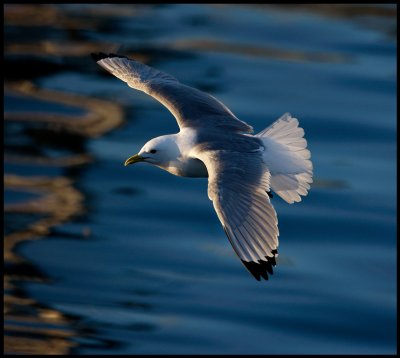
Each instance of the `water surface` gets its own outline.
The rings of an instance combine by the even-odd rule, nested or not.
[[[5,176],[5,300],[5,335],[6,353],[151,354],[394,354],[396,350],[396,26],[395,5],[290,6],[190,5],[5,5]],[[233,253],[207,196],[207,180],[176,177],[145,164],[124,168],[124,159],[136,153],[149,138],[178,131],[173,117],[162,105],[102,71],[88,56],[91,51],[118,52],[133,56],[219,98],[241,119],[261,131],[286,111],[299,118],[311,150],[316,177],[309,194],[300,204],[288,205],[276,196],[272,199],[278,214],[280,231],[279,262],[270,281],[256,282]]]

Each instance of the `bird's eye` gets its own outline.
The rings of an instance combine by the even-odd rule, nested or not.
[[[149,151],[151,152],[150,153],[154,154],[158,151],[154,149],[153,149]]]

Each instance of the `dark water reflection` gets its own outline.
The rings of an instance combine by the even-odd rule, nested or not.
[[[395,180],[396,158],[396,8],[392,5],[250,5],[5,5],[4,159],[5,181],[5,353],[154,354],[204,353],[273,354],[393,354],[396,349],[396,193]],[[126,169],[121,163],[152,137],[178,130],[172,116],[159,104],[143,94],[135,92],[97,67],[87,55],[94,51],[120,52],[165,70],[186,83],[210,92],[229,106],[237,116],[260,130],[288,110],[298,117],[305,130],[315,167],[315,181],[309,195],[300,204],[289,205],[274,197],[280,228],[280,262],[271,281],[260,283],[252,279],[235,256],[206,195],[207,185],[205,180],[179,178],[146,165]]]

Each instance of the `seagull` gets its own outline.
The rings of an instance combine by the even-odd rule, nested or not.
[[[306,196],[312,182],[313,166],[304,133],[297,119],[286,113],[268,127],[254,135],[252,127],[235,116],[230,109],[212,95],[181,83],[171,75],[124,56],[115,54],[92,53],[93,59],[103,68],[124,82],[130,87],[144,92],[165,106],[175,118],[180,129],[178,133],[159,136],[148,141],[138,153],[125,160],[125,166],[140,162],[149,163],[177,176],[190,177],[208,177],[208,197],[213,203],[214,209],[235,252],[249,272],[259,281],[263,279],[268,280],[268,274],[272,275],[278,253],[278,221],[276,212],[271,203],[271,189],[287,203],[301,202],[301,196]]]

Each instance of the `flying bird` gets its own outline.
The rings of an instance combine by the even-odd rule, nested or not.
[[[140,162],[150,163],[178,176],[189,177],[208,177],[208,197],[212,202],[217,215],[234,250],[248,270],[259,282],[261,278],[268,280],[268,274],[273,274],[273,268],[276,264],[279,231],[276,211],[271,203],[271,189],[287,203],[301,202],[301,196],[306,196],[312,182],[313,168],[303,130],[297,119],[286,113],[268,127],[253,136],[253,127],[239,119],[221,102],[211,95],[181,83],[171,75],[121,55],[98,53],[91,56],[103,68],[135,89],[140,90],[151,96],[162,104],[173,114],[180,128],[178,133],[165,135],[149,140],[138,153],[125,160],[125,166]]]

